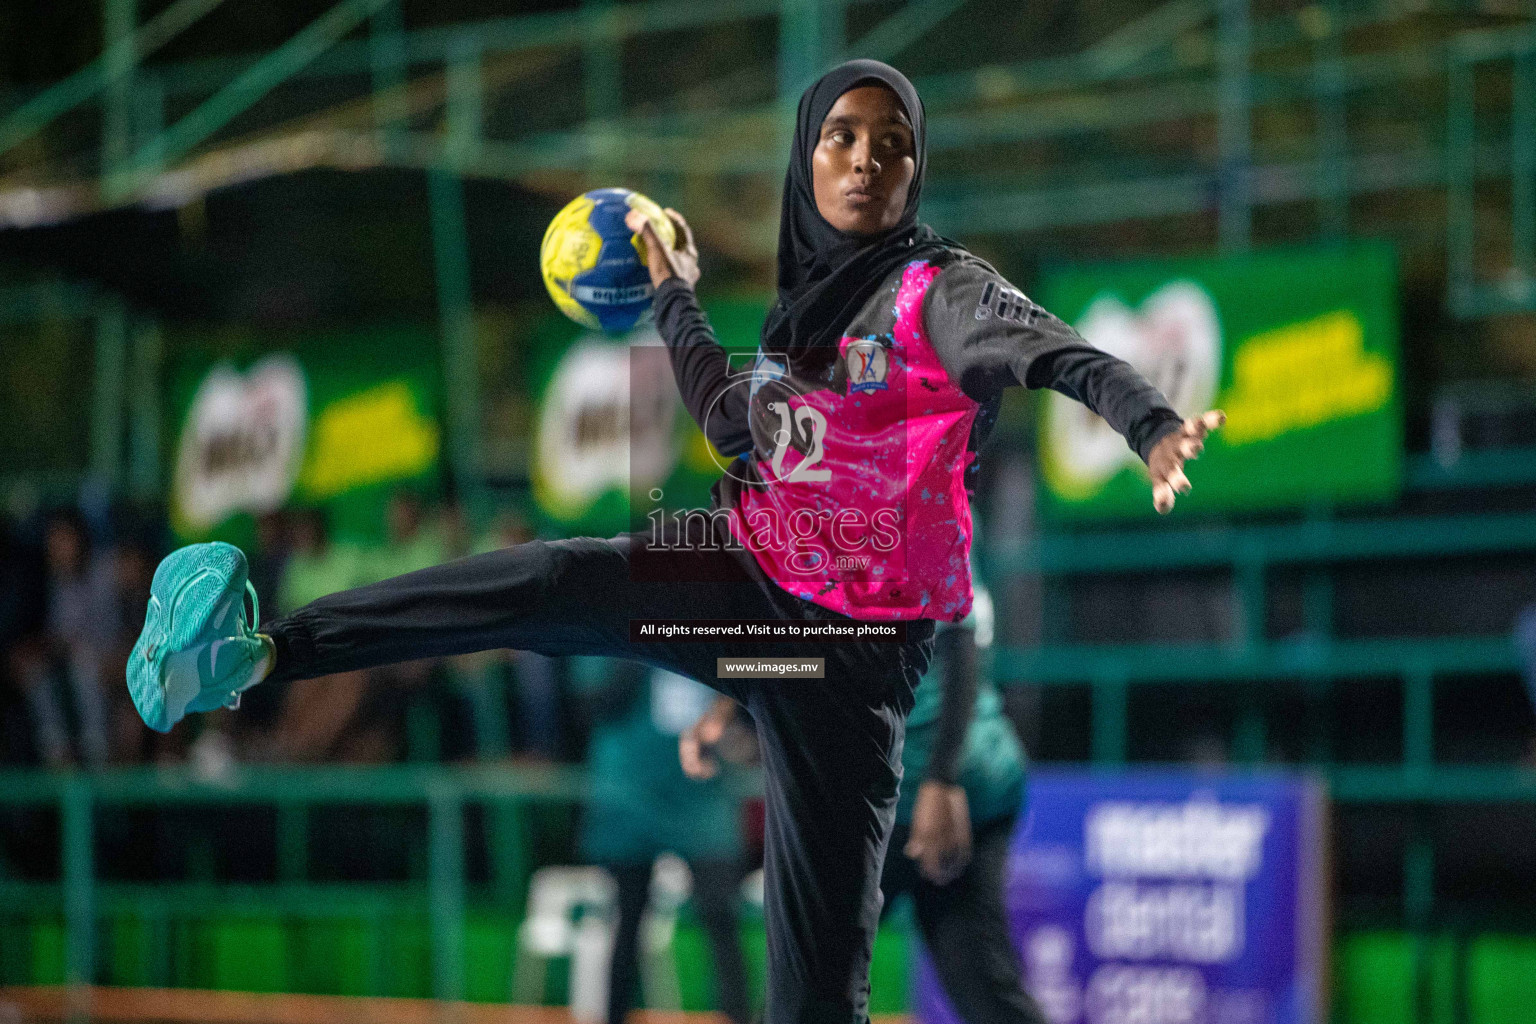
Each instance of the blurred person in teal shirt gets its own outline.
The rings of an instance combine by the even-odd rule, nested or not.
[[[1044,1024],[1043,1012],[1023,987],[1019,956],[1009,937],[1004,900],[1009,848],[1024,801],[1026,759],[1023,748],[1006,717],[992,675],[993,608],[989,592],[977,582],[972,613],[959,624],[939,626],[933,665],[917,686],[915,705],[908,722],[897,818],[880,881],[887,914],[902,893],[910,896],[923,940],[950,1001],[963,1019],[980,1024]]]
[[[1521,675],[1532,711],[1536,713],[1536,601],[1518,612],[1514,627],[1513,637],[1520,664]],[[1533,735],[1523,759],[1527,765],[1536,766],[1536,735]]]
[[[592,725],[587,760],[591,788],[580,838],[582,857],[609,870],[616,883],[618,916],[610,972],[608,1024],[621,1024],[636,1000],[639,978],[639,932],[649,895],[653,862],[668,851],[687,861],[693,876],[692,900],[709,938],[715,972],[716,1007],[735,1024],[745,1024],[748,1017],[745,964],[741,948],[736,907],[741,871],[740,804],[719,772],[701,780],[687,777],[677,759],[679,737],[710,707],[714,692],[688,677],[633,663],[601,658],[573,658],[572,673]]]

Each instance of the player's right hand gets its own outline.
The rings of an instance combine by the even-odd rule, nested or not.
[[[669,249],[660,240],[651,224],[639,210],[631,210],[626,216],[625,225],[641,238],[646,248],[648,269],[654,287],[658,287],[669,278],[677,277],[691,288],[695,286],[700,276],[698,254],[691,229],[682,216],[675,209],[667,208],[664,213],[672,220],[675,230],[675,247]]]
[[[903,852],[916,862],[923,877],[935,885],[947,885],[961,874],[970,860],[972,851],[972,838],[966,793],[962,786],[925,779],[920,785],[915,802],[909,840]]]
[[[679,760],[685,774],[690,778],[703,781],[712,778],[720,770],[714,751],[734,715],[734,704],[729,699],[720,698],[692,725],[685,729],[679,736]]]

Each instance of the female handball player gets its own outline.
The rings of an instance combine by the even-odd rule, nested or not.
[[[777,292],[751,373],[736,376],[696,302],[697,256],[687,224],[676,214],[679,244],[667,250],[637,218],[656,292],[655,313],[684,403],[728,463],[708,514],[684,517],[678,531],[525,543],[324,597],[256,632],[243,555],[230,545],[195,545],[169,554],[156,573],[145,628],[128,666],[129,687],[147,724],[164,731],[187,713],[233,704],[241,691],[261,681],[310,678],[394,662],[501,648],[631,659],[696,678],[747,707],[758,731],[766,777],[766,1022],[866,1021],[869,963],[881,906],[879,880],[896,810],[905,717],[931,656],[935,622],[963,620],[971,606],[969,497],[976,461],[1006,387],[1052,388],[1079,400],[1119,431],[1150,468],[1154,505],[1166,512],[1189,485],[1182,468],[1223,418],[1215,411],[1184,421],[1131,366],[1094,348],[967,251],[916,220],[926,161],[924,109],[910,81],[887,64],[858,59],[833,68],[800,99],[781,212]],[[648,639],[631,631],[631,620],[787,621],[805,629],[872,622],[896,625],[900,640],[830,639],[816,646],[759,637]],[[804,658],[809,651],[822,659],[821,678],[722,677],[716,658]]]

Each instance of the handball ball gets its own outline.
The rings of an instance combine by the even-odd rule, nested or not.
[[[625,225],[625,216],[633,208],[647,216],[663,245],[675,245],[675,226],[656,203],[641,194],[622,188],[605,188],[584,193],[559,212],[548,227],[541,246],[541,271],[545,286],[558,307],[567,317],[588,328],[623,333],[650,316],[654,289],[645,263],[644,242]]]

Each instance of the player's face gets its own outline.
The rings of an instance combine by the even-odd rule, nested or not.
[[[835,229],[854,234],[873,234],[893,227],[900,221],[915,172],[913,128],[895,93],[880,85],[856,87],[840,96],[821,125],[818,143],[812,157],[813,187],[818,211]]]

